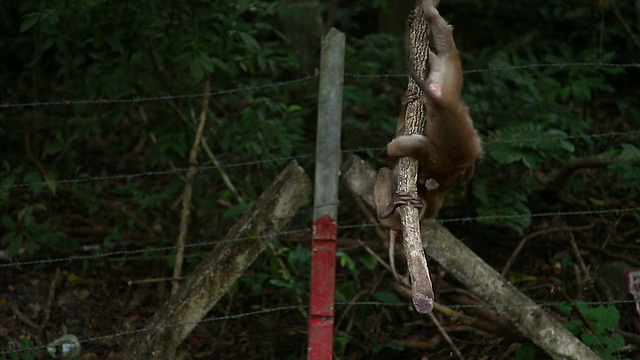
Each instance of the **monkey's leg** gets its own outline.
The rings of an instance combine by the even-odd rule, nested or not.
[[[460,60],[460,55],[456,47],[452,34],[453,28],[439,13],[435,6],[438,4],[432,0],[422,0],[422,9],[433,35],[434,46],[437,51],[435,58],[433,53],[429,53],[429,58],[430,66],[435,66],[437,69],[432,69],[428,78],[427,85],[428,90],[426,95],[435,99],[441,99],[446,102],[453,102],[458,101],[462,87],[462,68]]]
[[[374,191],[374,200],[376,207],[376,213],[378,218],[382,224],[391,228],[400,229],[401,227],[399,216],[392,216],[394,212],[395,208],[389,209],[389,205],[392,199],[392,194],[395,190],[396,186],[396,174],[388,168],[382,168],[378,170]]]
[[[396,174],[391,170],[387,168],[380,168],[377,174],[374,190],[374,198],[377,216],[380,222],[389,228],[389,241],[388,246],[389,256],[389,260],[392,274],[397,281],[400,278],[397,273],[395,266],[394,250],[398,232],[401,231],[402,226],[400,217],[396,210],[397,205],[393,203],[392,199],[396,186]]]

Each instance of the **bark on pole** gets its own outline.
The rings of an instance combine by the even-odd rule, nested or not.
[[[474,293],[497,309],[498,313],[513,323],[521,333],[542,349],[554,359],[561,360],[596,360],[601,358],[575,337],[544,309],[521,292],[468,248],[441,225],[433,221],[423,221],[422,239],[426,251],[449,273]],[[371,209],[375,208],[371,194],[375,183],[375,170],[361,159],[352,154],[342,166],[342,180],[348,190],[368,204]]]
[[[301,206],[307,202],[311,193],[310,181],[304,170],[293,160],[271,185],[266,189],[253,206],[227,234],[228,239],[254,237],[244,241],[224,242],[215,247],[206,258],[200,263],[178,291],[167,300],[146,326],[151,330],[138,332],[131,340],[125,350],[117,358],[126,360],[133,359],[174,359],[175,350],[192,330],[268,245],[271,240],[270,233],[275,237],[297,212]]]
[[[410,205],[399,206],[399,211],[403,226],[403,240],[408,269],[410,276],[412,288],[412,299],[415,309],[421,313],[428,313],[432,311],[434,299],[434,295],[427,262],[422,245],[419,222],[419,210]],[[413,12],[413,20],[408,28],[409,34],[409,40],[407,45],[411,48],[412,57],[410,66],[414,66],[417,73],[422,74],[426,73],[428,48],[428,41],[427,24],[420,5]],[[399,159],[398,170],[398,190],[417,196],[417,175],[418,164],[417,160],[407,157]],[[427,115],[421,98],[408,104],[406,111],[404,129],[404,135],[417,134],[423,134]],[[409,78],[408,90],[419,94],[420,90],[413,80]]]

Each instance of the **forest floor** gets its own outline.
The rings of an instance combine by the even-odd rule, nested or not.
[[[9,359],[45,359],[43,346],[64,334],[74,334],[82,341],[81,359],[114,359],[128,343],[135,329],[143,329],[148,319],[155,314],[169,295],[170,283],[163,280],[170,271],[165,258],[160,261],[130,256],[123,259],[90,259],[3,268],[0,272],[1,295],[0,304],[0,350],[28,349],[0,356]],[[432,260],[430,264],[438,303],[450,307],[450,312],[434,311],[443,329],[438,329],[429,317],[417,315],[405,297],[402,305],[382,305],[373,303],[389,296],[403,298],[391,275],[379,267],[355,271],[340,266],[338,276],[338,299],[348,303],[336,305],[336,339],[334,347],[337,359],[444,359],[459,358],[445,338],[445,332],[464,359],[547,359],[542,350],[534,348],[513,326],[473,294],[461,286]],[[604,348],[621,337],[626,341],[623,348],[603,355],[603,358],[640,360],[640,322],[635,306],[626,290],[624,270],[640,266],[640,244],[624,242],[601,226],[565,227],[547,225],[532,232],[519,255],[514,257],[507,277],[518,288],[585,339],[591,334]],[[262,279],[274,255],[265,253],[194,330],[180,348],[180,359],[298,359],[306,357],[307,321],[307,291],[300,289],[293,289]],[[479,254],[500,273],[513,253],[518,241],[505,234],[504,238],[494,238],[491,243],[473,244]],[[340,237],[339,248],[353,259],[366,253],[358,239],[368,239],[372,235],[364,230],[355,230]],[[292,235],[279,241],[290,248],[308,249],[308,239],[299,235]],[[382,240],[363,242],[385,259],[386,249]],[[563,302],[572,303],[584,300],[583,305],[562,312]],[[581,318],[590,323],[580,327]],[[612,330],[606,327],[613,321]]]

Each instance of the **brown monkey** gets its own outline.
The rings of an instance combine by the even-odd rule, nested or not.
[[[481,151],[481,141],[475,129],[467,107],[460,99],[463,80],[460,56],[452,36],[452,27],[441,17],[432,0],[423,0],[422,8],[432,33],[437,54],[429,52],[429,74],[426,80],[420,79],[411,65],[409,70],[411,76],[423,92],[423,100],[427,110],[427,136],[417,134],[397,137],[387,145],[387,153],[393,157],[409,156],[418,159],[424,178],[428,182],[435,182],[439,186],[426,192],[426,208],[423,215],[427,218],[433,217],[438,213],[450,191],[457,185],[469,180],[473,175],[476,161]]]
[[[393,262],[393,243],[401,225],[396,207],[409,204],[420,207],[420,217],[432,218],[438,213],[451,190],[457,185],[470,179],[473,175],[476,161],[481,151],[481,141],[475,129],[467,107],[460,99],[463,80],[460,56],[452,36],[452,27],[440,15],[435,7],[437,0],[422,0],[422,9],[431,30],[437,54],[430,51],[428,58],[430,71],[426,80],[420,79],[412,66],[408,67],[412,78],[423,92],[423,100],[427,110],[426,136],[417,134],[404,136],[398,134],[387,146],[387,154],[392,157],[412,157],[419,160],[418,198],[396,192],[397,174],[387,169],[381,169],[376,180],[375,198],[378,217],[382,223],[391,229],[390,258]],[[403,99],[404,106],[418,96],[414,93],[407,93]],[[391,268],[396,278],[394,263]]]

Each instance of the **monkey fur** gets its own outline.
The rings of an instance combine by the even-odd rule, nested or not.
[[[387,144],[387,153],[391,158],[408,157],[414,158],[419,161],[418,194],[417,198],[396,191],[397,181],[397,170],[381,169],[378,174],[374,194],[378,218],[386,226],[390,227],[392,243],[402,227],[397,206],[409,204],[420,208],[420,218],[431,218],[437,215],[451,190],[456,186],[469,180],[473,176],[477,159],[482,150],[481,140],[475,129],[467,107],[460,99],[463,81],[463,76],[460,56],[452,36],[452,27],[440,15],[435,7],[439,1],[429,0],[422,0],[422,9],[433,35],[433,41],[437,54],[430,51],[428,56],[429,72],[426,80],[419,77],[416,73],[413,65],[409,66],[409,73],[422,92],[424,104],[427,110],[426,136],[418,134],[408,135],[396,134],[396,138]],[[417,93],[405,93],[401,114],[404,118],[404,112],[407,103],[418,98]],[[392,253],[392,244],[390,244],[390,257]],[[407,44],[409,53],[412,48]]]

